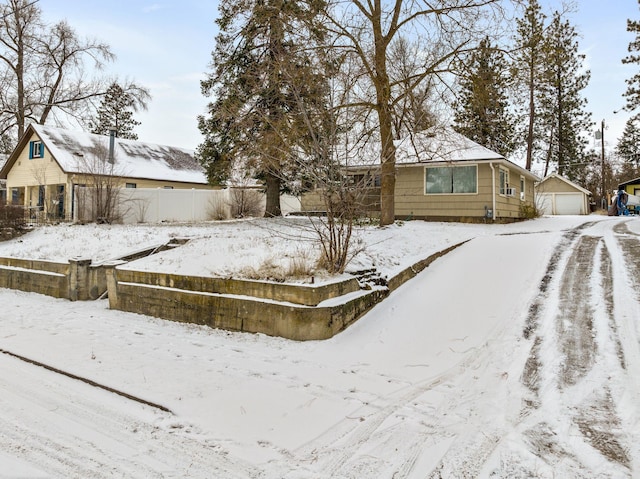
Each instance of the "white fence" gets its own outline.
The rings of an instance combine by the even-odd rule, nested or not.
[[[231,218],[235,216],[238,209],[244,210],[251,209],[256,216],[263,216],[265,207],[265,195],[257,190],[224,189],[220,190],[144,188],[120,188],[117,194],[115,218],[125,224],[171,222],[195,222]],[[92,214],[88,211],[90,200],[84,205],[79,204],[78,198],[91,198],[91,188],[77,188],[74,203],[74,221],[90,218]],[[298,198],[284,194],[281,198],[282,214],[300,211],[300,202]]]

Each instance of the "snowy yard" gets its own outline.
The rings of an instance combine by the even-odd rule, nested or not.
[[[233,333],[109,310],[107,301],[76,303],[1,289],[0,348],[167,408],[168,413],[2,354],[0,363],[0,478],[343,478],[576,477],[630,478],[640,474],[640,381],[639,319],[640,315],[640,218],[552,217],[508,225],[406,222],[383,228],[363,227],[357,236],[364,246],[351,269],[374,268],[388,276],[450,245],[473,239],[434,263],[342,333],[330,340],[301,343],[258,335]],[[0,245],[0,255],[60,260],[81,256],[99,262],[177,237],[191,238],[183,247],[134,262],[128,267],[199,275],[240,276],[274,262],[285,268],[292,257],[316,258],[303,218],[185,225],[135,226],[49,226]]]

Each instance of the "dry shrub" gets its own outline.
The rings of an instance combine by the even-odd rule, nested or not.
[[[231,216],[235,218],[248,217],[255,217],[262,216],[264,211],[263,202],[263,195],[260,191],[246,188],[232,188],[230,191],[230,200]]]
[[[229,215],[227,206],[223,200],[217,195],[214,195],[209,198],[208,202],[207,215],[210,220],[215,220],[219,221],[228,219]]]
[[[241,273],[243,277],[250,279],[261,280],[268,280],[282,282],[286,279],[286,273],[283,267],[275,262],[274,258],[271,257],[264,260],[257,268],[253,267],[247,267],[243,269]]]
[[[24,228],[25,224],[25,214],[23,206],[13,205],[8,205],[0,204],[0,228],[11,228],[16,230],[20,230]]]
[[[310,250],[298,249],[294,255],[289,257],[289,267],[287,271],[288,276],[294,278],[300,278],[313,276],[315,272],[314,263],[318,263],[314,259]]]
[[[529,203],[522,203],[520,206],[520,214],[522,218],[529,219],[534,219],[540,217],[541,213],[537,206],[533,204]]]
[[[242,271],[242,275],[248,279],[263,280],[282,282],[293,279],[308,278],[315,275],[315,270],[314,263],[317,263],[310,251],[299,249],[293,254],[285,257],[289,261],[278,261],[273,257],[266,258],[259,267],[247,267]]]

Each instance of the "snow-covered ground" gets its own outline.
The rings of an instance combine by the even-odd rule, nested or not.
[[[198,224],[124,225],[62,225],[42,227],[23,237],[0,243],[0,256],[5,256],[64,261],[78,256],[92,259],[95,264],[116,258],[132,252],[166,243],[173,238],[190,238],[189,242],[181,248],[131,263],[130,268],[195,275],[218,276],[242,276],[261,270],[266,265],[273,265],[286,272],[293,260],[305,259],[312,268],[318,258],[319,248],[307,219],[300,217],[288,217],[272,220],[258,219]],[[579,224],[584,218],[568,217],[560,221],[550,218],[507,225],[489,225],[450,223],[427,223],[420,221],[399,222],[386,228],[364,227],[358,229],[352,242],[361,251],[351,263],[348,269],[357,270],[375,267],[382,275],[392,275],[437,251],[474,237],[551,229],[557,231]]]
[[[362,227],[357,236],[365,247],[352,264],[353,269],[373,267],[388,276],[437,251],[465,240],[472,240],[437,261],[346,330],[330,340],[301,343],[258,335],[228,332],[109,310],[107,301],[76,303],[1,289],[0,350],[0,376],[0,478],[301,478],[632,477],[640,473],[640,403],[639,294],[640,269],[635,249],[640,237],[639,218],[551,217],[509,225],[404,222],[386,228]],[[0,255],[63,260],[79,256],[101,261],[177,237],[192,238],[185,246],[134,262],[129,267],[195,274],[240,276],[267,263],[284,264],[295,257],[315,258],[303,218],[186,225],[136,226],[60,226],[43,228],[0,245]],[[168,413],[15,358],[15,354],[168,408]]]

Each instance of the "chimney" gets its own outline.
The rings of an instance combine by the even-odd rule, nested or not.
[[[110,128],[109,129],[109,138],[110,136],[109,145],[109,150],[108,159],[109,163],[113,164],[114,162],[114,153],[115,145],[116,129],[112,127]]]

